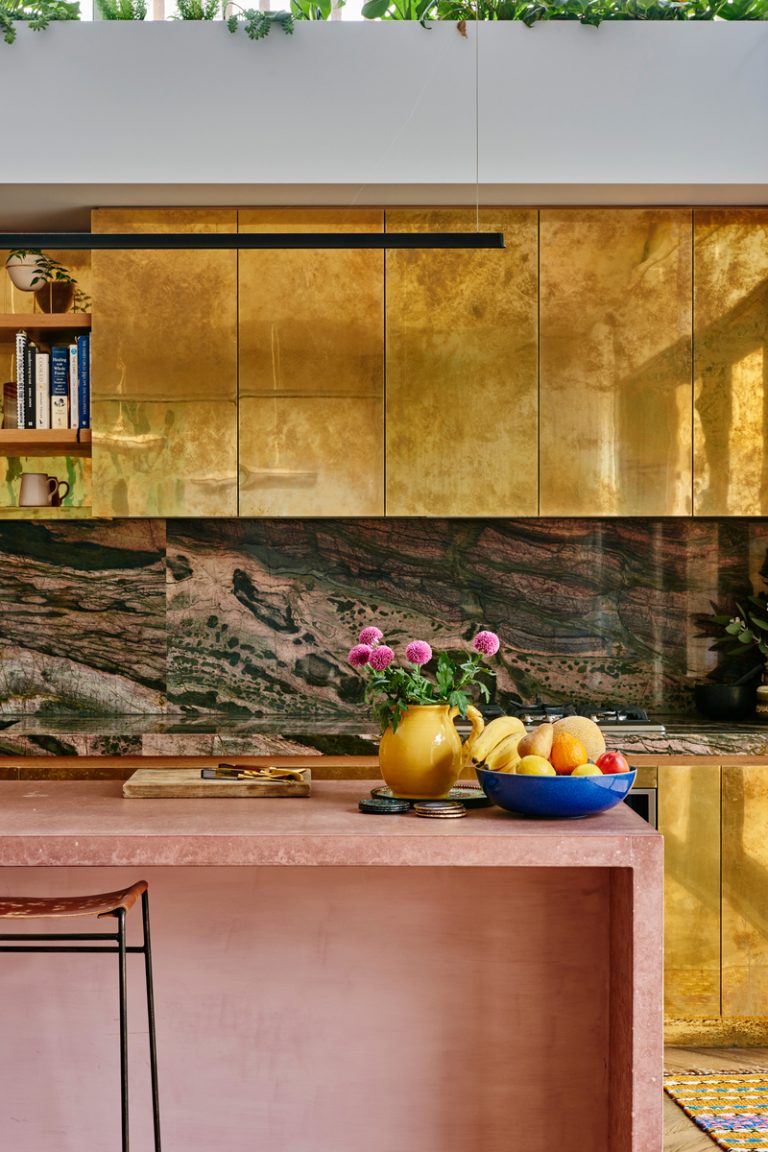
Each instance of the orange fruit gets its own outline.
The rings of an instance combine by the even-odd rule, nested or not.
[[[555,736],[549,758],[558,775],[568,775],[574,769],[588,762],[588,754],[582,742],[568,732],[560,731]]]

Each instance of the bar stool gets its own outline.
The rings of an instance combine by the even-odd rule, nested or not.
[[[73,952],[88,953],[105,952],[118,953],[120,1036],[122,1152],[129,1152],[129,1138],[126,953],[141,953],[144,957],[149,1033],[149,1040],[155,1152],[161,1152],[157,1072],[157,1060],[147,882],[141,881],[124,890],[91,896],[54,898],[0,897],[0,918],[11,919],[97,917],[116,917],[117,933],[107,933],[0,934],[0,952]],[[140,897],[142,905],[143,941],[142,946],[128,946],[126,940],[126,915]],[[33,945],[30,941],[57,942]],[[61,944],[60,941],[77,941],[76,944]],[[21,941],[25,943],[8,944],[4,941]]]

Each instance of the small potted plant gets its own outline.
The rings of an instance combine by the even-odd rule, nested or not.
[[[6,261],[6,269],[15,287],[24,292],[34,292],[42,312],[59,313],[71,309],[77,312],[88,312],[91,307],[90,297],[80,288],[76,279],[60,262],[39,249],[16,249],[11,252]]]
[[[434,652],[425,640],[413,640],[405,647],[403,660],[385,641],[381,629],[369,625],[360,632],[357,644],[349,651],[348,662],[367,676],[366,698],[372,705],[382,729],[379,758],[382,776],[395,794],[412,798],[438,798],[447,794],[456,782],[462,769],[462,744],[452,719],[458,714],[471,716],[474,724],[483,720],[471,705],[470,689],[475,688],[486,701],[490,698],[486,679],[495,675],[482,661],[497,653],[500,645],[498,635],[489,631],[479,631],[472,641],[473,652],[458,658],[447,652]]]
[[[704,630],[699,635],[715,639],[710,648],[719,654],[718,666],[710,675],[709,682],[694,686],[694,695],[698,709],[712,720],[743,720],[755,711],[756,698],[762,694],[768,696],[768,689],[757,688],[761,676],[765,682],[766,660],[768,656],[768,594],[759,593],[747,597],[743,604],[737,602],[725,612],[712,603],[713,612],[699,617],[699,622]],[[764,702],[764,709],[768,713],[768,703]],[[763,711],[759,703],[757,711]]]

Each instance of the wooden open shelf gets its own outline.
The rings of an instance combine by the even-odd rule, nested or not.
[[[61,456],[82,457],[91,456],[91,429],[0,429],[0,456],[12,457],[29,456]]]
[[[31,338],[50,337],[59,331],[72,332],[85,332],[90,330],[92,317],[89,313],[80,313],[68,312],[66,313],[0,313],[0,333],[25,330]]]

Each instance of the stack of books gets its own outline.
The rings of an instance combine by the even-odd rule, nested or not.
[[[17,428],[22,429],[49,429],[90,428],[90,334],[79,335],[74,343],[67,345],[54,345],[46,350],[30,341],[25,330],[16,333],[16,390]]]

